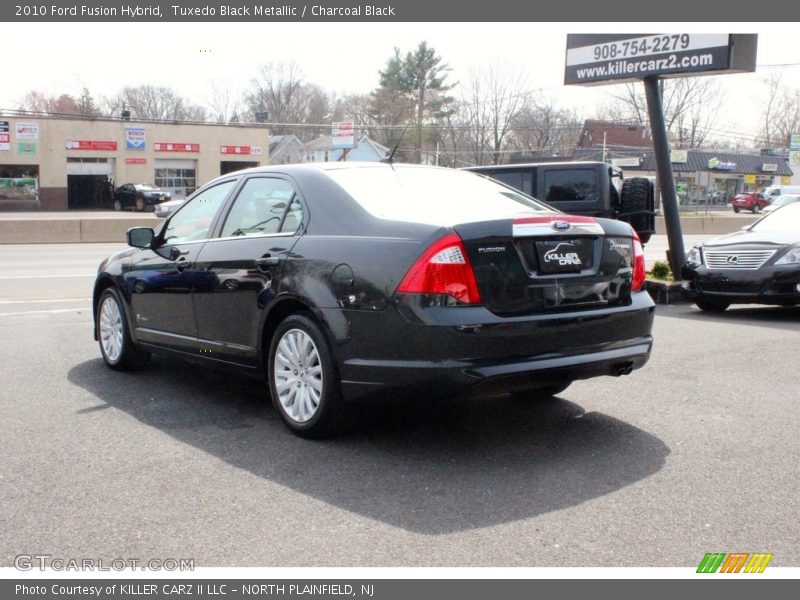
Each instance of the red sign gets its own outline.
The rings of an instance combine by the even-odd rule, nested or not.
[[[146,159],[144,158],[126,158],[125,160],[125,164],[133,165],[146,164]]]
[[[251,146],[242,145],[238,146],[220,146],[220,154],[248,155],[261,155],[263,151],[261,146]]]
[[[200,152],[200,145],[196,143],[184,143],[162,142],[152,144],[154,151],[159,152]]]
[[[81,150],[104,151],[113,151],[117,150],[117,141],[82,140],[67,140],[64,147],[68,150]]]

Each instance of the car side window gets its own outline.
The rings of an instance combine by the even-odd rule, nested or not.
[[[252,236],[296,231],[302,219],[302,206],[296,198],[296,191],[288,181],[276,178],[251,178],[244,184],[231,209],[221,232],[221,237]]]
[[[163,236],[165,245],[172,245],[209,238],[209,229],[214,217],[227,196],[236,184],[236,180],[224,182],[202,191],[184,204],[180,209],[166,224]]]

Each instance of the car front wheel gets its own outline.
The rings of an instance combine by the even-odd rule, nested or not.
[[[99,300],[96,322],[99,343],[102,356],[108,366],[117,370],[131,370],[141,366],[149,359],[149,354],[135,347],[129,332],[122,301],[118,292],[112,287],[105,290]]]
[[[293,433],[305,438],[320,438],[330,436],[336,432],[342,415],[337,413],[341,403],[341,389],[340,382],[326,337],[316,322],[304,314],[292,314],[282,321],[275,332],[270,345],[268,377],[272,401],[282,420]]]
[[[140,196],[135,199],[135,207],[137,211],[141,212],[145,210],[145,201],[143,197]]]

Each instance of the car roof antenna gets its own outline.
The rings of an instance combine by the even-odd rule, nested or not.
[[[391,165],[393,164],[393,157],[401,142],[407,129],[408,129],[409,123],[407,123],[404,128],[397,142],[394,147],[389,154],[380,160],[380,162],[387,163]]]

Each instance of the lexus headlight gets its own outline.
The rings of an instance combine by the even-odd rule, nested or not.
[[[692,266],[696,267],[702,265],[702,256],[699,247],[695,247],[688,251],[686,258],[686,264]]]
[[[780,259],[775,262],[775,265],[785,265],[789,264],[793,265],[800,264],[800,248],[795,248],[783,255]]]

